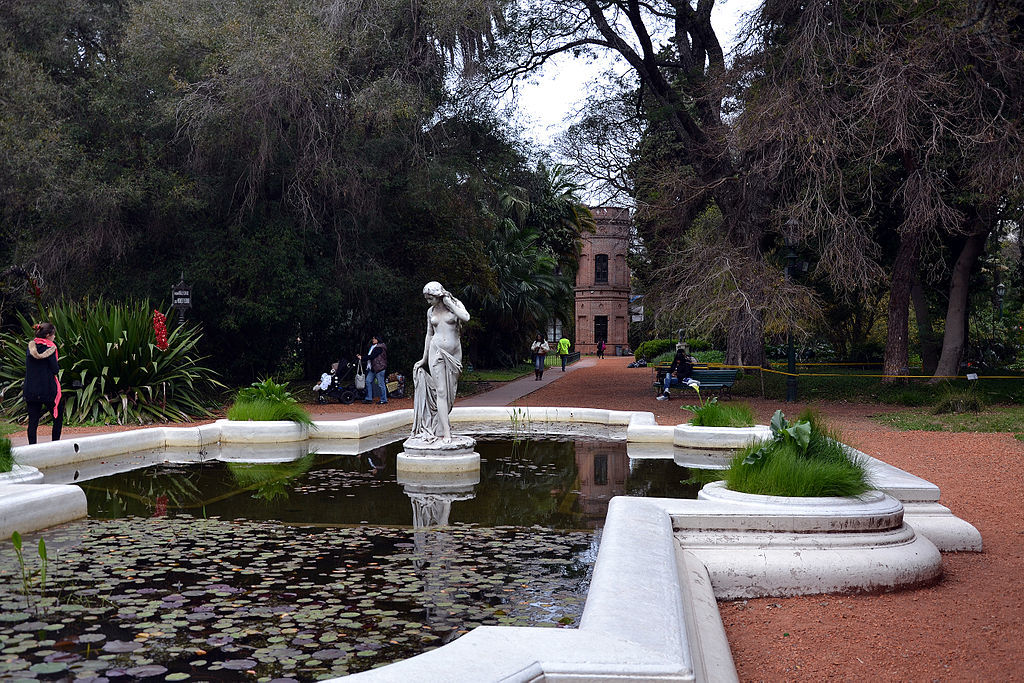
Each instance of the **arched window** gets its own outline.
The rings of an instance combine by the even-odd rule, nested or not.
[[[607,284],[609,276],[608,267],[609,260],[607,254],[597,254],[595,257],[595,284]]]

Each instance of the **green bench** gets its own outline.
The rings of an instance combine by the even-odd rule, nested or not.
[[[691,372],[690,377],[699,382],[701,391],[710,390],[719,390],[723,399],[730,399],[730,390],[736,380],[738,371],[734,369],[715,369],[703,367],[695,367]],[[664,377],[670,368],[668,364],[654,366],[655,372],[655,380],[652,385],[656,396],[663,391]],[[687,385],[683,384],[673,385],[672,389],[680,389],[686,391],[692,391]]]

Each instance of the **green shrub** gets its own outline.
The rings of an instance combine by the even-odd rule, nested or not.
[[[677,340],[669,339],[656,339],[641,343],[634,352],[634,357],[638,360],[642,358],[649,360],[654,358],[667,351],[674,351]]]
[[[701,363],[712,364],[716,363],[721,364],[725,362],[725,353],[722,351],[712,349],[693,353],[694,358]]]
[[[202,334],[196,326],[171,326],[166,350],[157,349],[150,304],[145,301],[114,305],[101,300],[97,302],[63,303],[51,307],[45,317],[56,326],[61,369],[60,379],[66,396],[65,421],[70,424],[86,422],[123,424],[178,421],[210,416],[214,393],[223,386],[216,378],[216,373],[202,364],[203,357],[196,350]],[[20,334],[0,334],[0,389],[6,414],[22,421],[27,418],[27,409],[22,396],[27,342],[34,336],[31,322],[19,314]],[[72,391],[72,382],[81,382],[81,389]]]
[[[724,427],[749,427],[754,425],[754,415],[750,405],[743,403],[719,403],[716,397],[700,405],[684,406],[683,409],[689,410],[695,414],[689,423],[695,426]]]
[[[234,403],[228,411],[227,416],[229,420],[248,421],[263,421],[286,420],[308,425],[313,424],[309,414],[296,400],[287,389],[286,385],[275,383],[272,379],[268,378],[240,390]]]
[[[986,408],[986,403],[983,397],[974,391],[972,386],[964,390],[948,388],[938,399],[933,409],[933,414],[947,414],[978,413]]]
[[[689,338],[685,340],[691,351],[693,353],[712,350],[712,342],[699,338]]]
[[[262,399],[285,403],[296,403],[294,396],[287,389],[287,385],[274,382],[271,378],[266,378],[240,390],[237,395],[238,400],[246,400]]]
[[[732,460],[724,478],[728,489],[752,494],[803,497],[814,496],[857,496],[870,489],[865,465],[844,447],[836,433],[832,432],[816,413],[805,411],[795,424],[786,421],[781,411],[777,411],[771,422],[773,437],[766,442],[756,443],[740,451]]]
[[[5,437],[0,437],[0,473],[10,472],[13,469],[14,461],[11,441]]]

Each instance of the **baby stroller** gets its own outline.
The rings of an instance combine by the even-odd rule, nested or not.
[[[342,404],[351,404],[357,399],[364,397],[366,392],[365,388],[356,388],[354,380],[354,371],[357,365],[351,362],[345,363],[345,369],[342,373],[340,369],[341,361],[332,364],[331,371],[322,375],[320,382],[313,387],[316,394],[316,402],[323,405],[333,399]]]

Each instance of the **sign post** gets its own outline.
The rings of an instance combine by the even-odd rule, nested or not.
[[[184,278],[184,274],[182,274],[181,281],[172,287],[171,296],[172,301],[171,306],[178,314],[179,324],[183,322],[192,304],[192,297],[191,286],[185,283]]]

